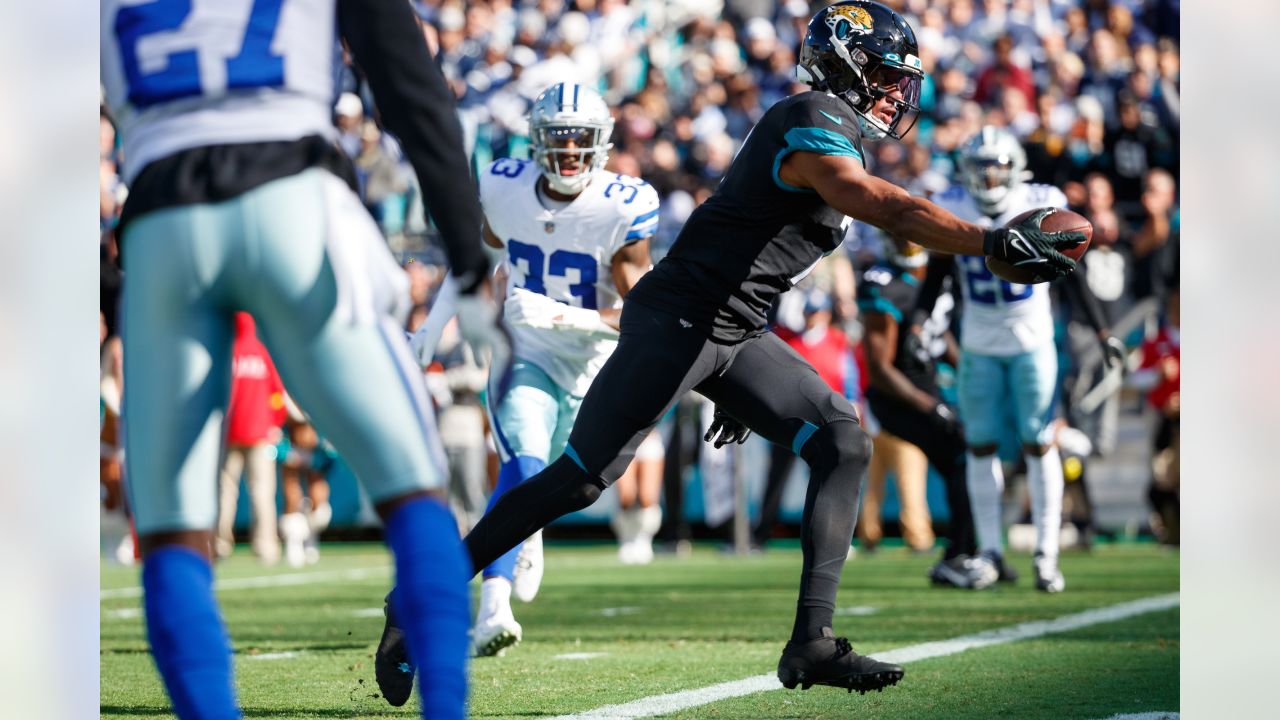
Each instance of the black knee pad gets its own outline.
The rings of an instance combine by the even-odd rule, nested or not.
[[[859,423],[851,418],[827,423],[820,428],[810,437],[801,450],[800,456],[812,467],[816,466],[831,467],[846,463],[868,463],[872,452],[872,439]]]

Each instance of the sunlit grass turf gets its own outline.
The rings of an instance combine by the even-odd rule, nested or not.
[[[790,631],[800,564],[799,549],[785,546],[759,557],[735,558],[703,546],[687,561],[663,556],[647,567],[620,567],[611,546],[550,546],[543,589],[535,603],[514,608],[525,629],[525,641],[504,657],[472,661],[472,717],[525,718],[578,711],[770,672]],[[1122,712],[1178,709],[1178,612],[1173,609],[1072,632],[912,663],[901,685],[866,697],[829,688],[761,693],[682,711],[677,718],[906,718],[1003,717],[1100,718]],[[217,570],[219,580],[323,572],[316,583],[223,590],[218,594],[236,649],[239,693],[247,717],[415,718],[416,702],[393,709],[378,697],[372,669],[373,652],[382,626],[379,610],[390,581],[389,555],[376,545],[326,545],[321,563],[302,571],[260,568],[243,547]],[[836,627],[861,652],[873,652],[1177,591],[1178,557],[1151,545],[1116,545],[1062,558],[1068,592],[1051,597],[1032,590],[1028,556],[1010,558],[1025,577],[1018,585],[980,594],[929,588],[923,575],[933,559],[890,549],[849,562],[844,573]],[[146,649],[138,597],[102,600],[101,715],[112,718],[169,718],[166,699]],[[137,586],[137,570],[103,567],[102,588]],[[588,659],[556,658],[569,653],[601,653]],[[342,571],[364,569],[354,580]]]

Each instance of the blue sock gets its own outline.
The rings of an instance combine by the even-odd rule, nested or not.
[[[191,549],[179,546],[165,546],[148,554],[142,574],[147,631],[153,657],[169,694],[176,715],[183,719],[221,720],[241,717],[236,699],[232,665],[232,650],[212,591],[213,575],[209,562]]]
[[[425,718],[460,719],[465,717],[467,692],[466,663],[469,652],[470,601],[468,583],[472,570],[452,515],[442,503],[428,497],[404,503],[385,522],[386,540],[395,557],[397,587],[390,597],[396,616],[405,633],[409,653],[418,672],[422,711]]]
[[[503,494],[544,469],[547,465],[542,459],[531,456],[521,455],[512,460],[508,461],[501,466],[496,486],[490,498],[486,513],[496,503]],[[483,578],[500,577],[513,581],[516,562],[523,543],[517,545],[486,568],[483,573]]]

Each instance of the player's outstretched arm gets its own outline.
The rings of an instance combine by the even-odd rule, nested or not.
[[[988,255],[1017,266],[1032,265],[1044,281],[1061,277],[1074,269],[1076,262],[1058,252],[1058,248],[1073,247],[1085,239],[1080,233],[1049,233],[1030,226],[1015,229],[1001,228],[986,230],[975,224],[964,221],[932,202],[911,195],[903,189],[868,173],[856,158],[842,155],[824,155],[801,151],[787,155],[779,170],[780,179],[795,187],[814,189],[831,207],[850,217],[876,226],[892,234],[906,238],[935,251],[968,255]]]
[[[373,91],[382,123],[398,138],[418,178],[433,219],[443,238],[452,272],[463,281],[459,289],[464,296],[473,293],[486,278],[489,263],[480,243],[482,213],[471,176],[453,94],[428,50],[416,16],[405,0],[338,0],[338,26]]]

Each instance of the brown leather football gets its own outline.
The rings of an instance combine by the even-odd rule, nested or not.
[[[1091,224],[1084,216],[1067,209],[1055,208],[1040,221],[1040,229],[1051,232],[1066,231],[1082,232],[1085,236],[1085,242],[1076,247],[1062,250],[1063,254],[1078,261],[1087,249],[1092,238],[1093,229]],[[991,257],[986,257],[986,266],[994,274],[1013,283],[1032,284],[1039,282],[1029,270],[1017,268],[1005,262]],[[1004,227],[1013,227],[1044,208],[1036,208],[1020,214],[1009,221]]]

